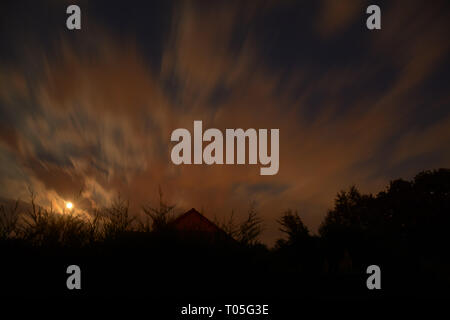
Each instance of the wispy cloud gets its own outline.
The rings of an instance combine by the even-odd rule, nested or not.
[[[336,10],[334,2],[325,1],[315,9],[305,50],[293,45],[295,63],[272,60],[281,56],[266,53],[286,49],[275,47],[288,41],[291,24],[280,23],[280,29],[273,33],[260,25],[265,21],[278,21],[293,4],[274,4],[258,7],[228,1],[211,4],[181,2],[170,8],[171,21],[168,25],[160,53],[161,61],[149,61],[148,48],[143,49],[143,39],[131,33],[114,34],[94,17],[89,17],[89,39],[62,32],[49,44],[33,45],[31,54],[23,54],[12,63],[5,58],[0,63],[0,163],[0,194],[9,197],[26,197],[26,186],[31,184],[45,203],[67,200],[83,189],[81,204],[87,209],[106,203],[119,192],[130,199],[135,208],[155,198],[158,185],[162,185],[169,200],[184,208],[197,207],[212,216],[230,212],[232,208],[243,210],[255,199],[267,223],[266,240],[271,241],[278,234],[274,222],[281,211],[289,207],[299,209],[305,221],[313,230],[318,226],[337,191],[352,184],[360,185],[367,192],[379,190],[391,179],[432,167],[448,166],[450,158],[445,146],[449,143],[448,87],[431,95],[426,89],[433,82],[440,83],[439,69],[449,64],[445,29],[450,21],[438,4],[423,10],[421,4],[409,6],[406,11],[391,4],[383,13],[383,29],[376,34],[362,33],[357,22],[361,6],[346,2]],[[194,120],[203,120],[204,127],[227,128],[280,128],[280,171],[276,176],[261,177],[256,166],[174,166],[170,160],[170,132],[180,127],[191,129]],[[324,48],[340,50],[339,37],[354,35],[359,40],[361,52],[352,53],[352,59],[320,51]],[[21,51],[27,51],[23,43],[13,43]],[[434,110],[422,118],[422,109]]]

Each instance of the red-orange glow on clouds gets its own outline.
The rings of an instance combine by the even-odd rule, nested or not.
[[[83,190],[81,204],[86,209],[107,204],[119,192],[130,201],[136,212],[142,204],[156,201],[158,185],[162,187],[168,201],[177,204],[180,210],[195,207],[204,211],[207,216],[228,214],[233,208],[242,213],[254,199],[266,223],[264,239],[269,243],[278,235],[275,220],[286,208],[298,209],[305,223],[315,231],[338,190],[356,184],[365,192],[377,191],[391,179],[401,176],[408,177],[420,170],[449,165],[450,121],[450,114],[421,128],[410,125],[409,115],[418,113],[425,106],[430,109],[449,102],[448,95],[431,101],[428,93],[414,95],[448,57],[449,49],[445,33],[437,31],[448,26],[449,17],[424,10],[419,16],[417,11],[394,7],[384,16],[382,31],[367,40],[371,54],[364,60],[335,64],[319,71],[294,65],[289,73],[271,66],[262,54],[254,22],[273,9],[274,3],[262,8],[243,7],[238,3],[227,2],[210,8],[183,2],[173,8],[172,21],[163,47],[159,69],[149,65],[138,41],[132,37],[116,37],[99,24],[90,23],[90,38],[70,42],[62,36],[51,55],[37,47],[32,51],[35,73],[29,75],[22,69],[0,64],[0,99],[4,109],[13,110],[10,126],[0,128],[0,177],[2,197],[27,199],[27,185],[32,185],[42,203],[47,204],[55,199],[64,200]],[[280,128],[280,170],[276,176],[259,176],[259,166],[238,165],[230,166],[174,166],[170,160],[170,132],[182,127],[192,130],[193,120],[203,120],[204,127],[224,128]],[[330,7],[336,2],[324,1],[310,30],[324,41],[361,19],[352,5],[341,15]],[[385,68],[395,68],[388,86],[379,88],[375,85],[356,92],[353,88],[361,83],[372,83]],[[239,45],[235,45],[235,25],[248,26],[241,34]],[[432,154],[426,161],[404,166],[407,161]],[[405,26],[417,31],[414,37],[405,36]]]

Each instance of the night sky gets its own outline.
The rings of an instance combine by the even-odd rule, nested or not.
[[[28,186],[36,192],[38,202],[44,206],[63,207],[65,201],[74,201],[76,209],[85,212],[107,204],[119,194],[128,199],[135,213],[144,204],[157,202],[160,185],[166,200],[177,205],[178,212],[195,207],[210,218],[223,216],[235,209],[237,218],[243,218],[251,201],[255,201],[264,221],[263,241],[270,243],[279,235],[275,221],[284,209],[296,209],[308,227],[314,232],[331,206],[336,193],[354,184],[367,193],[380,191],[393,179],[401,177],[408,179],[423,170],[450,166],[450,136],[449,45],[450,5],[448,1],[211,1],[17,1],[1,1],[0,8],[0,198],[28,200]],[[193,132],[193,120],[203,120],[203,128],[280,128],[280,170],[276,176],[260,176],[259,165],[174,165],[170,158],[170,133],[177,128],[186,128]],[[66,28],[66,6],[78,3],[82,13],[82,30],[70,31]],[[378,3],[382,13],[382,29],[371,31],[366,28],[366,6]]]

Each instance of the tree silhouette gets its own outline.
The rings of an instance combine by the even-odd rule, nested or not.
[[[131,216],[129,209],[129,201],[122,199],[119,194],[118,197],[114,199],[110,206],[102,208],[100,212],[101,218],[102,216],[104,237],[113,239],[119,236],[128,231],[132,231],[132,223],[136,218]]]
[[[241,224],[237,235],[238,241],[244,245],[254,245],[258,243],[258,238],[262,231],[262,226],[261,228],[262,221],[257,212],[255,202],[251,202],[247,217]]]
[[[173,212],[176,206],[174,205],[170,205],[164,201],[163,194],[161,187],[160,186],[158,190],[159,198],[159,207],[154,207],[150,205],[143,206],[142,209],[148,220],[141,224],[141,230],[146,231],[151,231],[149,230],[157,231],[161,231],[166,229],[168,225],[173,219]]]
[[[309,237],[309,231],[302,221],[297,211],[293,212],[293,211],[289,209],[284,212],[281,218],[277,221],[281,226],[279,230],[287,235],[287,244],[293,245],[299,243],[303,241]]]
[[[234,208],[229,215],[228,217],[224,217],[222,221],[217,218],[217,216],[215,216],[213,222],[223,230],[224,230],[226,234],[236,240],[238,236],[240,231],[240,226],[236,223],[235,218],[235,213]]]
[[[391,181],[386,189],[374,195],[361,193],[355,186],[337,193],[333,206],[327,213],[319,229],[319,236],[311,235],[297,211],[285,210],[277,221],[284,237],[276,242],[276,246],[271,251],[259,243],[262,221],[253,201],[243,221],[235,222],[233,214],[221,224],[223,229],[242,244],[205,241],[203,237],[192,239],[177,236],[176,229],[166,233],[158,233],[170,225],[175,206],[167,204],[160,189],[158,207],[146,206],[147,214],[138,216],[132,213],[128,202],[118,197],[110,205],[91,212],[89,218],[85,219],[70,212],[56,212],[52,207],[44,208],[35,203],[35,196],[32,192],[29,204],[16,203],[9,207],[5,204],[0,205],[0,249],[4,263],[0,266],[2,274],[16,273],[5,287],[18,293],[30,289],[29,283],[34,283],[31,288],[60,288],[58,283],[52,287],[38,279],[50,279],[55,267],[60,268],[73,259],[86,264],[97,279],[113,279],[120,272],[128,275],[124,283],[114,283],[104,288],[105,282],[100,282],[93,292],[131,292],[139,289],[143,273],[152,275],[141,289],[151,286],[156,294],[173,292],[173,285],[184,283],[184,288],[204,288],[216,273],[214,291],[221,292],[238,284],[243,291],[291,292],[297,293],[317,289],[318,295],[335,285],[340,289],[354,285],[361,287],[361,275],[371,263],[380,264],[395,281],[404,293],[425,288],[419,282],[436,285],[434,289],[450,287],[447,272],[450,265],[450,255],[447,247],[450,218],[450,169],[419,172],[411,181],[400,179]],[[45,275],[41,277],[27,276],[30,266]],[[178,273],[180,264],[188,272]],[[16,283],[18,278],[25,279],[21,286]],[[261,277],[268,280],[261,285]],[[434,290],[424,290],[427,294]]]
[[[18,236],[17,231],[16,233],[19,219],[19,201],[17,200],[14,205],[8,208],[8,207],[4,205],[0,205],[0,239],[7,239],[13,237]]]

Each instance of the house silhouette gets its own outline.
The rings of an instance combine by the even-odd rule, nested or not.
[[[222,229],[208,219],[203,215],[193,208],[178,217],[171,223],[171,227],[175,230],[181,233],[188,234],[196,234],[206,236],[210,238],[226,240],[235,240],[230,236]]]

